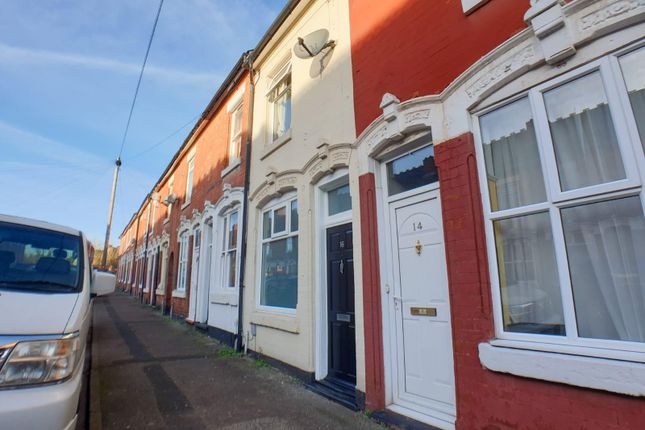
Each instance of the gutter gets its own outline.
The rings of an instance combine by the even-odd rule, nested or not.
[[[272,38],[273,38],[287,18],[294,10],[301,0],[290,0],[284,7],[276,18],[252,52],[251,62],[255,61],[260,53],[266,46]]]
[[[254,109],[255,76],[252,64],[253,62],[253,50],[245,53],[244,66],[249,73],[249,98],[247,130],[244,189],[243,203],[244,205],[241,236],[242,236],[241,252],[240,275],[238,306],[238,322],[237,337],[235,341],[236,350],[240,353],[243,349],[243,341],[244,337],[243,312],[245,281],[246,255],[247,248],[248,218],[249,207],[248,203],[250,180],[251,152],[252,148],[253,115]]]
[[[172,169],[177,160],[192,142],[194,137],[200,130],[205,120],[209,119],[217,108],[222,104],[224,95],[230,92],[239,79],[241,72],[245,69],[243,66],[246,58],[250,51],[243,53],[240,57],[220,86],[184,141],[176,152],[164,171],[156,182],[154,188],[162,183],[165,177]]]

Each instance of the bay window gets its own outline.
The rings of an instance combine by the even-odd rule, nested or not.
[[[263,212],[262,218],[260,287],[260,306],[288,309],[295,309],[297,304],[298,264],[298,208],[296,199],[282,200]]]
[[[485,111],[478,116],[482,176],[490,254],[496,313],[497,336],[502,339],[550,343],[584,348],[591,355],[595,349],[645,352],[645,220],[643,208],[642,180],[645,169],[643,150],[645,115],[645,47],[623,55],[607,57],[535,88],[509,102]]]

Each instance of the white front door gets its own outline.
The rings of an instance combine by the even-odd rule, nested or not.
[[[212,253],[212,234],[213,232],[212,223],[207,222],[201,237],[200,249],[203,255],[200,255],[199,272],[200,273],[198,289],[195,295],[195,321],[199,323],[207,323],[208,317],[208,311],[210,288],[210,277]]]
[[[193,248],[191,268],[190,293],[191,296],[189,302],[189,318],[198,323],[195,313],[196,304],[199,291],[199,274],[201,235],[198,229],[194,231],[193,238]]]
[[[390,338],[392,349],[392,398],[394,407],[404,408],[404,414],[442,428],[453,429],[455,416],[455,389],[448,281],[443,234],[439,190],[437,189],[390,203],[390,214],[393,251],[394,284],[389,295],[393,334]]]

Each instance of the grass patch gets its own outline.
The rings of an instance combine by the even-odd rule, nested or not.
[[[241,353],[232,348],[224,347],[217,351],[217,355],[220,357],[241,357],[242,355]]]
[[[254,360],[254,363],[257,368],[265,368],[269,366],[269,364],[264,360],[259,358]]]

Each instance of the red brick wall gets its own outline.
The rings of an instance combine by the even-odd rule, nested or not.
[[[440,175],[440,187],[451,304],[457,399],[457,429],[469,430],[474,429],[499,430],[522,429],[533,430],[590,429],[607,430],[645,430],[645,400],[636,398],[541,381],[488,371],[481,366],[478,356],[478,344],[493,338],[494,330],[483,217],[472,133],[468,133],[435,146],[435,159]]]
[[[379,103],[384,93],[389,92],[404,100],[419,96],[439,93],[452,81],[477,60],[514,34],[524,29],[523,15],[529,8],[529,0],[492,0],[466,17],[463,12],[460,0],[350,0],[350,28],[351,36],[356,130],[358,135],[380,114]]]
[[[380,273],[376,200],[376,191],[374,174],[368,173],[359,177],[361,232],[362,273],[363,277],[363,304],[366,364],[366,408],[371,411],[380,410],[385,407],[384,388],[384,373],[381,298],[380,285]]]
[[[172,314],[183,318],[188,315],[190,288],[190,267],[192,252],[189,253],[189,259],[186,294],[186,298],[172,297],[172,291],[176,288],[179,252],[178,231],[182,215],[190,221],[194,209],[203,211],[205,200],[215,203],[222,197],[223,184],[229,184],[233,187],[240,187],[244,186],[246,151],[246,142],[248,134],[248,114],[250,87],[246,72],[237,85],[232,88],[202,126],[193,136],[191,145],[184,150],[182,156],[178,158],[157,188],[162,201],[169,193],[169,177],[174,174],[173,192],[178,196],[166,223],[167,206],[159,204],[152,229],[154,236],[160,236],[163,231],[167,232],[170,238],[168,253],[173,255],[173,262],[167,266],[166,301],[166,312],[172,307]],[[228,165],[228,155],[230,114],[227,110],[227,104],[244,84],[245,90],[242,100],[243,108],[241,162],[239,166],[222,178],[221,173]],[[196,146],[191,202],[184,208],[188,168],[188,155]],[[157,298],[158,304],[164,300]],[[142,226],[145,221],[145,216],[142,220]]]

